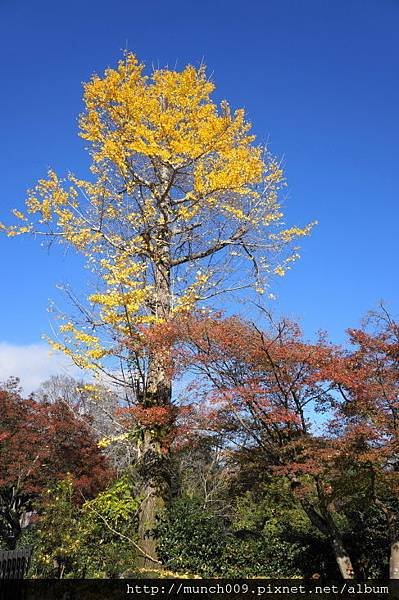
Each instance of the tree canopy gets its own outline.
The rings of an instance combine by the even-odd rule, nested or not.
[[[259,291],[266,290],[271,274],[283,275],[299,254],[293,240],[309,233],[311,227],[285,227],[278,193],[285,184],[281,166],[268,150],[257,143],[242,109],[232,110],[225,100],[219,106],[212,97],[215,86],[206,75],[205,68],[188,66],[180,72],[168,69],[154,70],[149,76],[133,54],[127,53],[115,68],[108,68],[102,76],[94,75],[84,87],[84,111],[80,118],[80,132],[91,158],[90,178],[84,179],[71,175],[63,179],[51,169],[29,194],[25,211],[13,211],[21,223],[4,228],[9,236],[30,233],[40,234],[72,247],[84,256],[97,277],[96,288],[82,307],[83,323],[68,319],[60,326],[65,339],[55,345],[71,355],[80,366],[95,368],[110,356],[121,357],[120,339],[132,334],[138,324],[149,324],[161,321],[177,311],[191,309],[197,303],[229,290],[240,290],[253,286]]]

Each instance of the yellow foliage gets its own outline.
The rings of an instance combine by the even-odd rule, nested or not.
[[[109,437],[105,437],[98,441],[97,446],[100,448],[106,448],[112,444],[113,443],[126,440],[129,436],[129,434],[128,433],[124,433],[116,436]]]
[[[55,348],[65,352],[84,368],[97,369],[102,359],[119,351],[118,343],[138,325],[160,323],[174,311],[192,309],[198,301],[221,291],[225,276],[230,289],[232,279],[264,291],[268,274],[283,275],[299,254],[288,247],[297,238],[309,234],[311,226],[282,228],[282,211],[278,199],[280,188],[285,184],[281,165],[263,148],[257,144],[243,109],[232,110],[225,100],[219,106],[211,99],[215,86],[207,77],[204,68],[185,67],[182,71],[158,69],[148,76],[134,54],[127,53],[115,68],[108,68],[103,76],[95,75],[84,86],[84,111],[80,118],[80,135],[88,144],[92,159],[91,174],[88,180],[69,175],[63,180],[51,169],[29,194],[26,203],[26,214],[19,210],[13,211],[20,224],[0,227],[10,237],[25,233],[38,233],[72,247],[86,257],[88,267],[97,277],[97,289],[88,298],[92,319],[90,333],[67,322],[60,326],[66,343],[54,342]],[[200,267],[196,276],[182,277],[186,283],[172,287],[175,271],[188,270],[198,262]],[[226,263],[236,257],[236,269],[223,270],[223,251]]]

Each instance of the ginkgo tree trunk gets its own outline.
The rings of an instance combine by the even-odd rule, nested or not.
[[[244,290],[251,287],[259,292],[266,290],[270,274],[283,275],[298,255],[294,240],[309,233],[310,227],[284,227],[278,193],[284,182],[280,165],[265,149],[256,143],[242,109],[232,111],[226,101],[218,105],[211,98],[215,86],[206,76],[205,69],[188,66],[181,71],[158,69],[147,75],[133,54],[127,53],[115,69],[108,68],[102,76],[95,75],[84,87],[84,111],[80,119],[80,135],[86,140],[92,162],[88,179],[80,179],[71,174],[63,180],[53,170],[29,193],[25,212],[14,210],[18,224],[2,227],[10,237],[25,233],[40,234],[72,247],[82,254],[97,278],[96,288],[85,303],[79,299],[79,318],[65,318],[60,327],[60,338],[53,342],[55,347],[69,354],[77,364],[124,387],[143,409],[172,408],[172,385],[165,354],[150,353],[144,369],[141,351],[133,352],[128,340],[140,338],[145,346],[146,329],[223,292]],[[156,559],[155,542],[145,533],[154,527],[156,513],[168,489],[165,462],[168,450],[162,439],[164,428],[155,425],[143,427],[139,457],[146,482],[142,489],[143,506],[140,528],[144,556]]]

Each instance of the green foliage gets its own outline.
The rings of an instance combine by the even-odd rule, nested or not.
[[[246,491],[235,499],[234,520],[234,528],[239,529],[262,531],[273,536],[279,535],[286,530],[287,526],[293,527],[299,531],[307,531],[309,527],[309,522],[301,507],[292,498],[289,487],[289,482],[283,477],[270,478],[263,484]]]
[[[225,542],[226,538],[226,527],[222,520],[204,510],[199,499],[185,497],[173,503],[158,525],[159,547],[159,554],[162,561],[168,568],[174,571],[188,571],[206,577],[220,573],[222,568]]]
[[[335,560],[328,541],[312,524],[300,505],[291,495],[289,481],[283,477],[271,477],[257,490],[253,490],[245,496],[250,499],[249,506],[254,506],[257,512],[264,515],[263,531],[277,540],[283,540],[288,548],[288,556],[291,560],[286,562],[291,565],[291,575],[299,574],[307,578],[316,574],[333,579],[339,577]],[[285,568],[282,563],[281,576],[290,576],[289,574],[283,575]]]
[[[228,536],[227,543],[225,548],[223,565],[221,574],[225,577],[287,577],[300,576],[301,574],[295,563],[299,549],[295,544],[290,544],[286,541],[278,537],[269,536],[265,533],[255,534],[248,533],[247,536],[235,533]]]
[[[175,502],[161,520],[158,530],[160,544],[159,549],[161,558],[168,568],[176,571],[191,572],[205,577],[214,576],[235,577],[258,576],[292,576],[300,573],[295,567],[295,560],[300,549],[296,544],[290,544],[267,531],[257,531],[250,528],[238,528],[246,519],[248,524],[254,518],[255,504],[251,505],[252,513],[246,518],[241,512],[236,524],[225,520],[205,509],[199,498],[183,497]],[[248,502],[247,498],[243,500],[243,506]]]
[[[286,540],[285,523],[289,522],[295,523],[297,527],[303,526],[302,514],[292,502],[290,496],[283,487],[283,479],[273,480],[255,492],[248,491],[236,498],[232,522],[232,532],[229,537],[225,552],[226,558],[224,570],[224,575],[232,577],[260,576],[267,577],[290,577],[302,574],[298,566],[301,553],[307,550],[306,546],[302,546],[298,543]]]
[[[229,512],[224,506],[226,517],[204,505],[203,498],[184,496],[175,500],[160,520],[158,528],[160,557],[167,569],[180,574],[187,573],[198,576],[247,577],[281,577],[312,576],[315,572],[325,577],[337,577],[336,565],[327,541],[312,527],[306,516],[290,495],[283,477],[270,479],[262,486],[256,486],[232,499]],[[19,541],[19,547],[33,544],[35,548],[30,576],[45,578],[63,577],[70,578],[108,578],[117,577],[126,572],[134,573],[137,566],[135,548],[139,499],[133,496],[131,481],[126,477],[117,480],[95,498],[79,506],[74,496],[72,479],[70,476],[47,491],[38,523],[25,529]],[[388,540],[384,518],[376,508],[354,503],[345,510],[345,522],[341,523],[347,544],[356,561],[356,569],[363,577],[382,577],[386,568]]]
[[[136,537],[138,500],[132,496],[130,481],[126,478],[119,479],[91,500],[78,507],[73,497],[73,488],[71,478],[67,478],[48,491],[48,496],[36,532],[36,546],[31,572],[33,576],[44,578],[56,577],[79,578],[108,578],[117,577],[134,564],[136,556],[134,544]]]
[[[371,505],[361,507],[352,505],[346,509],[346,514],[348,521],[347,545],[350,552],[355,559],[355,567],[360,576],[369,579],[385,579],[388,571],[388,558],[389,538],[387,528],[386,517],[375,506]]]
[[[32,575],[44,578],[65,577],[73,568],[79,545],[78,526],[79,510],[73,499],[73,485],[72,476],[68,477],[47,490],[44,502],[44,510],[36,531],[36,542],[31,569]]]
[[[121,478],[94,499],[84,504],[81,511],[80,532],[80,550],[77,565],[77,574],[81,577],[93,578],[102,577],[117,577],[125,570],[135,564],[136,554],[135,548],[132,542],[136,539],[137,521],[137,514],[140,502],[132,496],[130,481],[126,478]]]

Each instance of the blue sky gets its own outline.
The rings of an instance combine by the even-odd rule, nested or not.
[[[399,312],[397,285],[399,166],[399,54],[398,49],[399,3],[395,0],[204,0],[197,2],[175,0],[146,2],[131,0],[92,0],[55,3],[47,0],[0,0],[1,91],[0,129],[1,221],[9,221],[9,209],[22,206],[26,191],[51,166],[61,173],[71,170],[83,176],[88,163],[82,140],[77,135],[77,116],[81,109],[81,84],[93,73],[114,65],[126,46],[148,65],[178,67],[205,62],[217,86],[216,98],[227,98],[234,107],[244,106],[260,141],[269,141],[272,152],[283,159],[288,185],[284,206],[288,223],[304,224],[317,218],[319,224],[310,238],[302,243],[302,257],[288,276],[274,283],[275,309],[300,319],[308,337],[320,328],[327,330],[334,341],[343,341],[345,328],[357,325],[365,312],[384,299],[394,314]],[[76,257],[40,247],[40,240],[0,238],[2,292],[0,296],[0,343],[10,352],[40,342],[42,334],[49,331],[48,299],[59,299],[55,284],[69,280],[82,287],[85,275]],[[7,370],[7,351],[0,355],[0,378]]]

